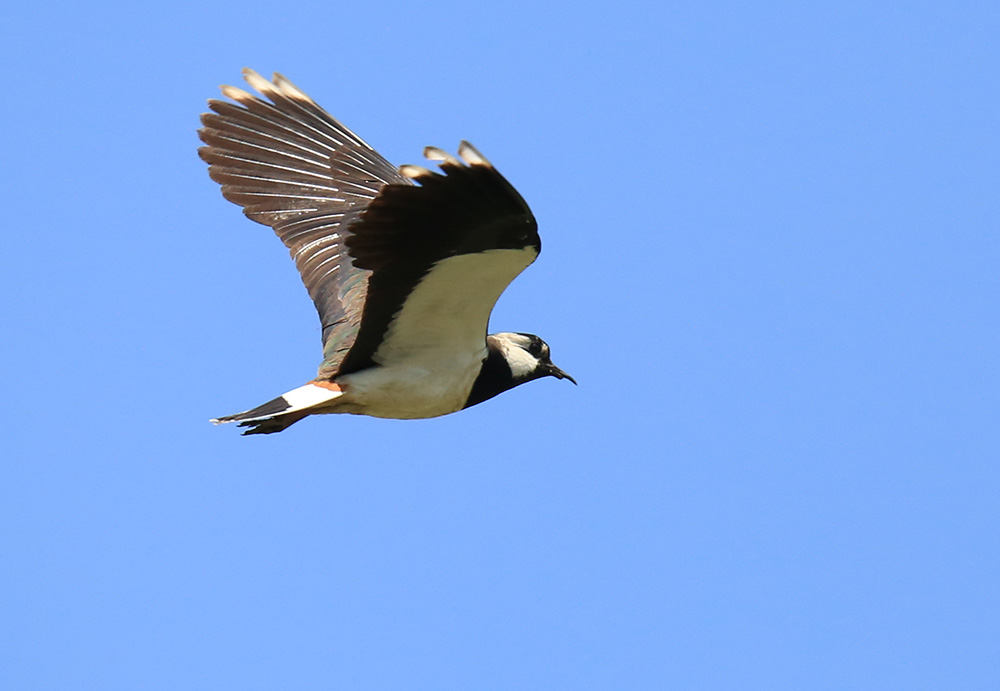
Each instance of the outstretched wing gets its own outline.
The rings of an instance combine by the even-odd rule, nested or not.
[[[351,229],[346,244],[355,266],[372,272],[368,282],[368,297],[357,336],[339,370],[344,375],[378,364],[390,365],[395,362],[424,363],[431,366],[486,356],[486,333],[492,307],[508,284],[537,257],[541,247],[535,219],[522,197],[470,143],[462,142],[459,149],[460,160],[433,146],[425,149],[425,156],[439,163],[441,175],[419,166],[402,166],[399,171],[416,182],[417,186],[391,184],[383,187]]]
[[[199,136],[206,145],[198,153],[209,165],[210,176],[221,185],[225,198],[241,206],[249,219],[271,226],[289,250],[320,316],[323,331],[324,357],[321,373],[335,373],[353,344],[360,328],[370,272],[353,265],[344,244],[349,228],[387,183],[413,187],[391,164],[279,73],[270,82],[248,68],[242,75],[267,101],[235,87],[223,86],[222,93],[236,103],[217,100],[208,101],[212,112],[203,115]]]
[[[199,134],[206,146],[198,150],[227,199],[242,206],[248,218],[272,227],[290,251],[318,311],[323,329],[324,357],[318,376],[326,379],[394,361],[445,362],[454,357],[485,356],[485,338],[490,312],[503,289],[536,258],[541,247],[534,216],[517,191],[467,142],[460,144],[459,159],[429,146],[424,155],[440,164],[442,175],[417,166],[394,167],[280,74],[270,82],[251,70],[243,70],[244,78],[268,101],[233,87],[222,87],[223,94],[236,103],[212,100]]]

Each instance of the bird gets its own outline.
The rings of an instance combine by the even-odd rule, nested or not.
[[[514,332],[487,334],[490,315],[501,293],[538,256],[541,246],[536,220],[520,193],[471,144],[462,140],[455,156],[437,147],[425,147],[424,155],[439,171],[416,165],[394,166],[280,73],[268,79],[247,68],[242,77],[257,94],[232,86],[219,87],[226,100],[210,99],[201,120],[199,154],[224,198],[242,207],[247,218],[271,227],[290,252],[322,323],[323,360],[314,379],[258,407],[210,420],[249,428],[243,434],[278,433],[309,415],[346,413],[393,419],[421,419],[442,416],[476,405],[516,386],[547,376],[577,382],[551,362],[550,346],[534,334]]]

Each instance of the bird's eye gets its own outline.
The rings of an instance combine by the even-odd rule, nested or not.
[[[530,344],[528,349],[530,354],[537,358],[542,356],[543,350],[543,344],[538,340],[532,340]]]

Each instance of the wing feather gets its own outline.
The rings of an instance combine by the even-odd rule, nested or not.
[[[226,199],[241,206],[250,219],[271,226],[289,250],[317,310],[323,330],[324,361],[320,368],[321,375],[335,374],[359,331],[370,271],[355,267],[344,245],[348,229],[385,184],[409,184],[408,180],[366,143],[312,101],[305,93],[279,74],[270,82],[251,70],[244,70],[244,78],[262,97],[235,87],[222,87],[222,94],[233,101],[209,100],[210,113],[203,114],[199,135],[205,145],[199,152]]]

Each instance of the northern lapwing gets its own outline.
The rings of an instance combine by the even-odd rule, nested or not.
[[[316,379],[252,410],[212,420],[249,427],[245,434],[276,433],[311,414],[347,413],[399,419],[432,418],[467,408],[523,383],[546,376],[575,381],[550,361],[549,346],[536,335],[517,333],[486,334],[490,314],[501,293],[540,253],[536,221],[522,197],[476,149],[463,140],[456,157],[432,146],[424,150],[425,157],[439,165],[440,173],[413,164],[396,168],[284,77],[276,73],[271,81],[246,68],[242,76],[263,98],[228,85],[220,88],[229,101],[209,100],[210,113],[202,115],[200,155],[227,200],[242,206],[247,218],[272,227],[291,254],[322,321],[323,358]]]

